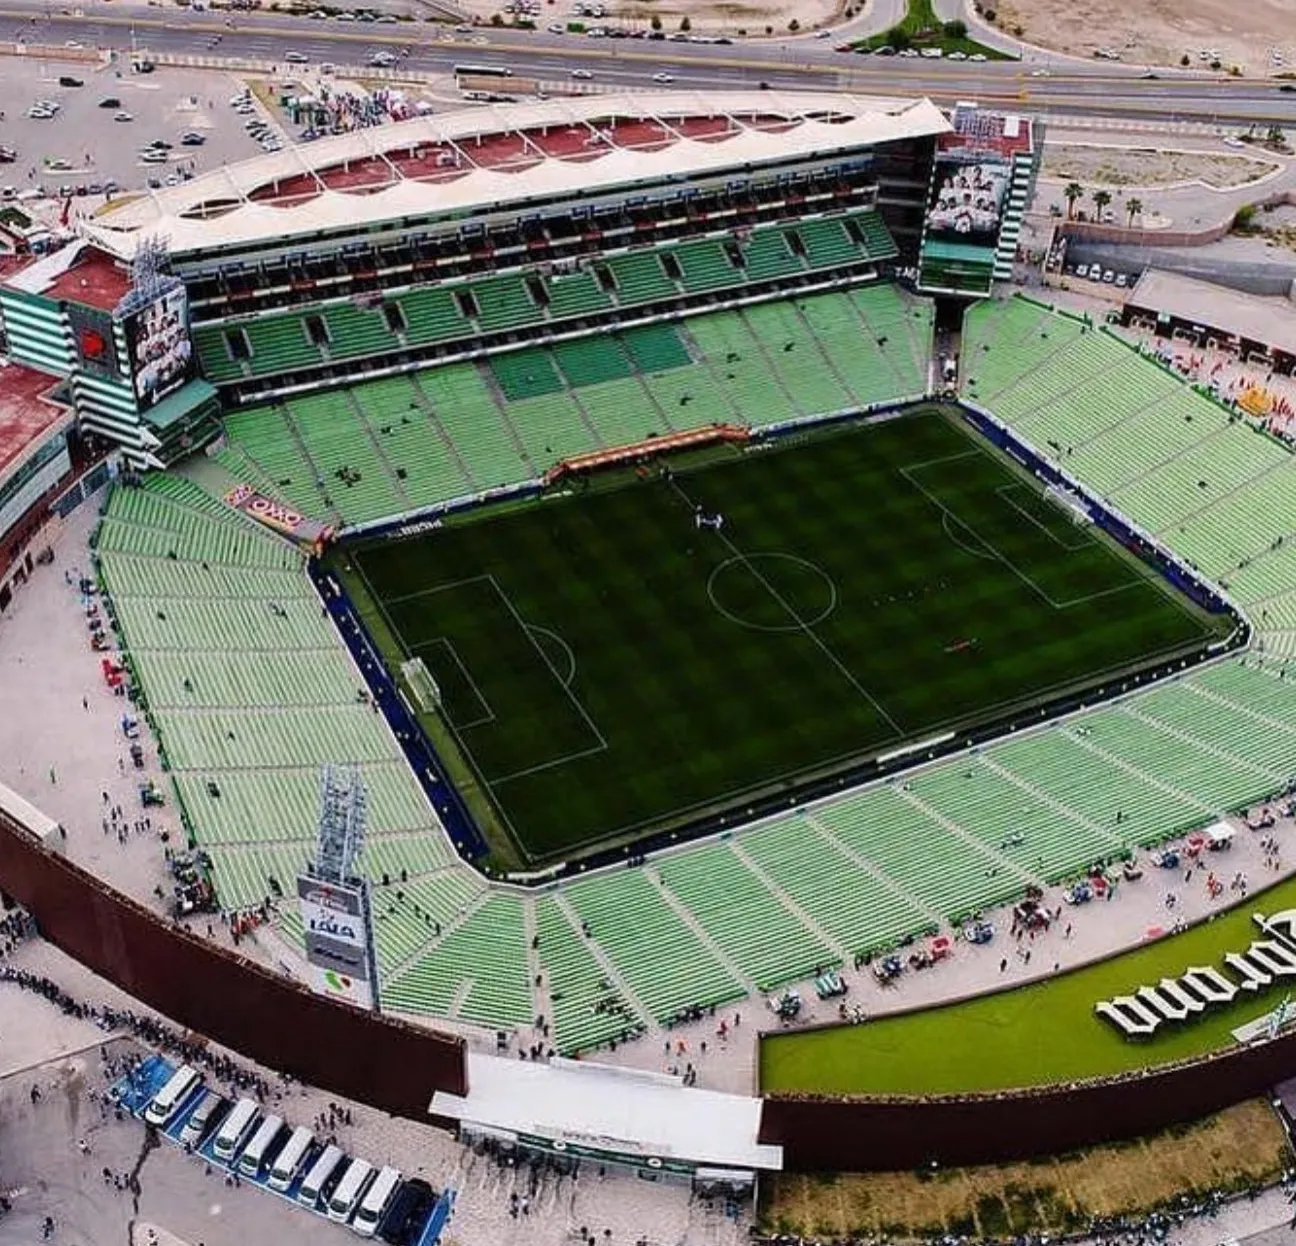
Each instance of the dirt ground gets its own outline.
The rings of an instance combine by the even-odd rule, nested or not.
[[[1087,188],[1098,185],[1148,187],[1195,181],[1217,189],[1233,187],[1256,180],[1274,169],[1274,164],[1245,157],[1202,151],[1160,151],[1149,148],[1125,148],[1047,143],[1045,147],[1040,176],[1060,181],[1076,181]]]
[[[1024,41],[1085,57],[1101,46],[1119,51],[1125,63],[1177,64],[1186,52],[1195,67],[1203,67],[1199,52],[1217,52],[1224,66],[1238,65],[1247,75],[1265,75],[1280,70],[1296,70],[1296,0],[1250,0],[1244,5],[1231,0],[1146,0],[1135,6],[1124,0],[1003,0],[982,0],[983,6],[997,10],[997,25],[1013,34],[1020,24]],[[1286,62],[1280,66],[1271,60],[1270,49],[1281,51]]]
[[[1033,1163],[940,1171],[933,1175],[908,1173],[799,1175],[782,1173],[763,1184],[762,1224],[771,1231],[826,1236],[881,1236],[904,1240],[937,1233],[1002,1238],[1026,1232],[1073,1233],[1095,1216],[1146,1211],[1182,1193],[1240,1189],[1275,1179],[1285,1163],[1285,1138],[1279,1122],[1265,1101],[1250,1101],[1201,1122],[1130,1143]]]
[[[614,24],[631,29],[649,27],[654,16],[660,19],[664,30],[670,32],[678,29],[681,19],[687,15],[694,32],[744,31],[750,37],[787,34],[789,22],[796,20],[802,33],[836,24],[844,15],[847,5],[853,8],[862,0],[602,0],[607,14],[603,19],[572,18],[570,0],[545,0],[535,20],[543,27],[553,22],[582,20],[589,24]],[[505,0],[457,0],[458,7],[482,19],[503,11]]]

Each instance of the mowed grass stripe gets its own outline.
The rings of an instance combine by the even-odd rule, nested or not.
[[[457,521],[411,540],[361,546],[353,555],[408,646],[416,647],[443,686],[464,743],[529,859],[539,861],[674,817],[726,804],[909,738],[972,722],[1065,685],[1083,684],[1201,638],[1210,623],[1153,583],[1095,534],[1075,528],[1065,514],[1020,492],[1033,488],[957,421],[929,408],[903,419],[800,438],[774,449],[678,470],[673,485],[654,478]],[[695,527],[693,502],[726,519],[721,533]],[[496,590],[425,591],[479,578]]]

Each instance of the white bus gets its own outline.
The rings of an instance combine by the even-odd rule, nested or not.
[[[233,1162],[255,1127],[259,1114],[258,1104],[250,1098],[242,1098],[225,1119],[213,1143],[213,1152],[217,1160],[231,1167]]]
[[[327,1205],[327,1215],[330,1220],[343,1224],[348,1221],[362,1200],[374,1175],[374,1170],[368,1162],[358,1158],[353,1159],[335,1190]]]
[[[239,1162],[240,1171],[246,1176],[254,1178],[259,1176],[268,1159],[273,1158],[271,1149],[284,1127],[283,1119],[275,1114],[264,1119],[241,1154]]]
[[[351,1223],[351,1229],[364,1238],[374,1236],[385,1213],[402,1182],[402,1174],[394,1167],[384,1166],[369,1187]]]
[[[314,1137],[310,1129],[305,1126],[298,1126],[294,1130],[274,1161],[271,1167],[268,1183],[272,1189],[282,1192],[287,1190],[304,1166]]]
[[[341,1174],[341,1166],[345,1156],[337,1145],[329,1144],[311,1167],[298,1192],[298,1202],[313,1209],[320,1203],[322,1197],[327,1199]]]
[[[143,1115],[147,1123],[162,1128],[175,1116],[181,1106],[199,1084],[200,1076],[192,1067],[185,1065],[178,1069],[152,1099]]]

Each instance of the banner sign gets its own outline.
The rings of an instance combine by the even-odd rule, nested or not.
[[[247,484],[240,484],[223,496],[226,503],[276,532],[308,545],[317,546],[326,542],[332,535],[332,526],[318,522],[273,499],[261,494]]]

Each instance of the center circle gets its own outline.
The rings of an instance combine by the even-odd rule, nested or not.
[[[715,609],[724,617],[739,626],[752,630],[771,633],[798,632],[823,622],[835,610],[838,600],[837,587],[830,575],[815,563],[787,553],[767,552],[732,557],[719,564],[712,572],[707,583],[708,596]]]

